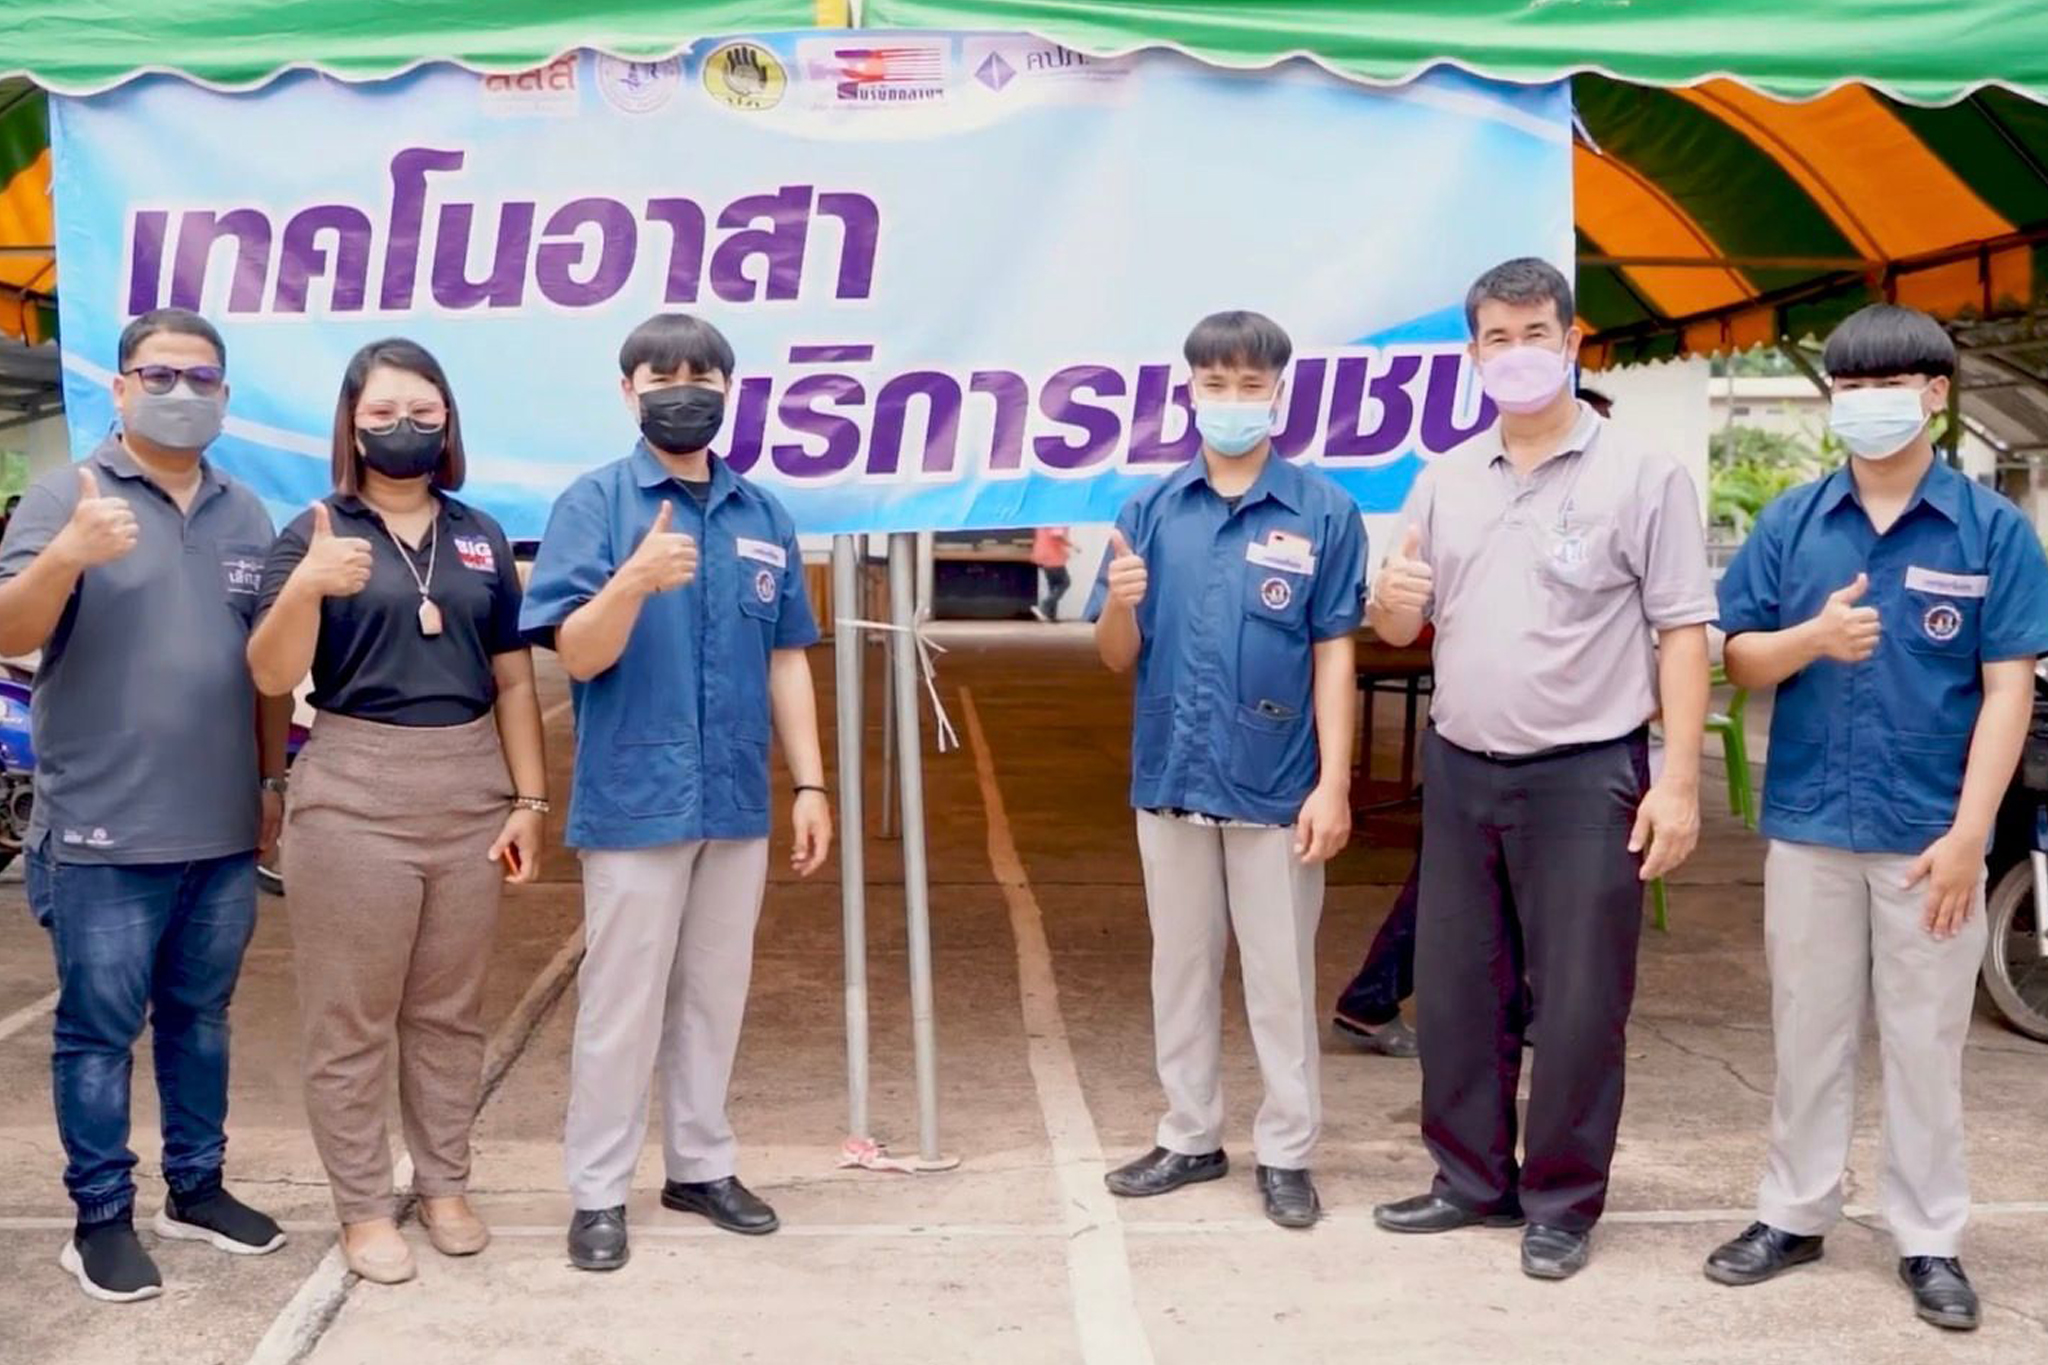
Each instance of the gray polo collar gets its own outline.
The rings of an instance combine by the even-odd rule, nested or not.
[[[1532,474],[1545,468],[1561,457],[1576,454],[1582,454],[1591,449],[1605,425],[1605,420],[1581,399],[1577,404],[1579,411],[1577,420],[1559,448],[1532,469]],[[1505,465],[1509,462],[1498,420],[1487,432],[1485,452],[1490,465]]]

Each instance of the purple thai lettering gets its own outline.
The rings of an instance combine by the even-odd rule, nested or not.
[[[337,204],[312,206],[294,215],[287,223],[283,235],[272,309],[283,314],[306,312],[310,279],[331,275],[330,310],[336,312],[361,312],[367,296],[372,227],[369,217],[357,207]],[[321,234],[333,235],[332,252],[319,244]]]
[[[650,222],[666,224],[671,230],[672,236],[669,264],[665,279],[663,300],[668,304],[685,304],[698,302],[706,243],[706,219],[703,209],[695,201],[679,198],[658,198],[649,201],[645,216]]]
[[[477,307],[516,308],[523,302],[537,205],[531,201],[511,201],[500,205],[498,234],[492,248],[491,266],[482,280],[471,280],[467,273],[476,205],[455,202],[441,207],[430,286],[435,303],[449,309],[468,309]]]
[[[1100,397],[1122,397],[1126,391],[1124,376],[1112,367],[1091,364],[1067,367],[1051,376],[1040,396],[1040,409],[1047,418],[1078,430],[1079,440],[1065,440],[1052,436],[1040,436],[1033,442],[1038,461],[1054,469],[1079,470],[1103,461],[1114,451],[1122,430],[1122,417],[1111,409],[1079,401],[1077,395],[1087,393]]]
[[[773,386],[772,377],[756,376],[740,380],[737,397],[731,402],[730,445],[724,461],[733,472],[744,475],[757,464],[763,448],[765,430]]]
[[[464,152],[408,147],[395,155],[391,162],[392,197],[389,219],[390,226],[382,272],[379,301],[383,310],[402,311],[412,308],[421,251],[428,173],[461,170],[465,160]]]
[[[990,397],[996,405],[988,467],[991,472],[1015,472],[1023,466],[1023,440],[1027,425],[1030,395],[1029,387],[1022,375],[1009,371],[977,371],[970,375],[969,389],[972,394]]]
[[[535,260],[536,285],[543,296],[564,307],[589,307],[601,304],[618,294],[632,274],[637,251],[637,225],[628,206],[613,199],[594,197],[572,200],[554,212],[547,221]],[[585,278],[577,279],[576,269],[586,263],[590,253],[580,234],[583,228],[595,226],[598,233],[596,260]]]
[[[775,442],[770,451],[775,469],[793,479],[814,480],[829,478],[848,469],[859,454],[862,432],[858,420],[838,413],[818,411],[819,403],[837,407],[859,406],[867,400],[861,383],[846,375],[808,375],[791,383],[778,403],[777,414],[782,426],[794,434],[822,439],[823,450],[816,450],[804,442]]]
[[[840,263],[834,295],[840,299],[865,299],[871,296],[880,227],[879,209],[873,198],[854,192],[828,192],[818,195],[817,210],[819,214],[838,218],[843,225]]]
[[[144,210],[134,214],[131,246],[130,283],[127,311],[129,315],[137,315],[157,308],[161,295],[164,251],[168,226],[168,213],[161,210]]]
[[[771,194],[747,196],[734,201],[719,215],[718,228],[733,233],[716,248],[711,260],[711,285],[718,298],[730,302],[752,302],[758,296],[771,301],[791,301],[799,298],[814,187],[794,184]],[[754,257],[765,262],[759,279],[749,276],[745,265]],[[766,228],[752,225],[766,220]]]
[[[1126,458],[1126,465],[1180,465],[1193,458],[1200,448],[1200,436],[1195,427],[1187,383],[1172,383],[1172,367],[1163,363],[1139,366],[1134,396],[1130,448]],[[1179,435],[1169,441],[1164,439],[1169,404],[1178,411]]]
[[[956,466],[963,395],[958,380],[941,371],[923,370],[906,372],[888,381],[877,396],[875,423],[869,444],[868,475],[893,475],[899,471],[901,446],[911,400],[922,397],[927,405],[922,471],[927,474],[949,474]]]
[[[204,306],[209,261],[215,246],[226,237],[236,242],[236,261],[228,295],[228,312],[260,312],[268,280],[272,241],[272,227],[269,218],[259,210],[244,208],[221,214],[204,210],[189,210],[180,216],[169,301],[172,306],[198,311]]]
[[[1424,398],[1421,431],[1421,445],[1430,453],[1440,453],[1453,449],[1492,425],[1498,413],[1491,400],[1480,390],[1476,414],[1470,424],[1459,424],[1456,411],[1463,373],[1468,362],[1464,354],[1447,352],[1433,356]]]
[[[1401,450],[1407,443],[1414,424],[1414,402],[1406,387],[1420,371],[1421,358],[1413,353],[1370,353],[1337,359],[1323,455],[1326,460],[1369,459],[1383,457]],[[1368,398],[1377,405],[1377,419],[1368,430],[1361,427]],[[1376,360],[1386,361],[1385,370],[1373,374]]]
[[[1273,446],[1283,459],[1295,460],[1313,448],[1319,429],[1328,360],[1322,358],[1298,360],[1287,385],[1286,406],[1272,435]]]

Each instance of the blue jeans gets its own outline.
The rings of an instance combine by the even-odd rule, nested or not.
[[[128,1147],[133,1050],[147,1016],[153,1025],[155,1065],[162,1117],[164,1178],[180,1197],[217,1189],[224,1157],[229,1055],[228,1006],[255,923],[256,882],[254,853],[187,863],[138,865],[66,864],[32,851],[25,862],[30,909],[52,937],[60,993],[54,1028],[53,1087],[59,1134],[68,1156],[65,1183],[83,1224],[132,1217],[136,1157]]]

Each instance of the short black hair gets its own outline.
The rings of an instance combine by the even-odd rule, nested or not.
[[[1184,356],[1191,368],[1231,365],[1277,373],[1284,370],[1292,356],[1292,339],[1276,322],[1260,313],[1241,310],[1218,312],[1202,319],[1189,333],[1184,344]]]
[[[643,363],[662,373],[717,372],[729,380],[737,364],[731,343],[715,326],[689,313],[664,313],[653,316],[635,328],[622,345],[619,358],[621,372],[628,380]]]
[[[1957,366],[1957,351],[1949,334],[1934,318],[1919,310],[1887,303],[1869,305],[1844,320],[1827,339],[1821,365],[1830,378],[1880,378],[1901,375],[1953,377]]]
[[[1469,288],[1465,303],[1465,316],[1469,332],[1477,338],[1477,312],[1484,302],[1493,301],[1522,306],[1535,304],[1548,300],[1554,304],[1562,327],[1573,326],[1576,314],[1572,285],[1562,272],[1547,261],[1536,257],[1523,257],[1507,261],[1486,271]]]
[[[215,351],[218,363],[225,367],[227,358],[224,340],[218,330],[204,318],[195,312],[182,308],[166,307],[152,310],[139,315],[125,327],[119,338],[117,348],[117,367],[125,371],[140,346],[151,337],[165,333],[198,337],[209,342]]]

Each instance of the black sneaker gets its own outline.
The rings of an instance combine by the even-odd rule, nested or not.
[[[188,1202],[172,1192],[154,1220],[154,1230],[164,1239],[207,1242],[217,1249],[231,1254],[252,1256],[271,1253],[285,1245],[286,1235],[274,1220],[240,1202],[224,1189],[217,1188]]]
[[[85,1295],[104,1302],[132,1302],[156,1297],[162,1293],[162,1279],[153,1261],[140,1245],[131,1221],[125,1220],[79,1228],[61,1249],[59,1264],[76,1278]]]

